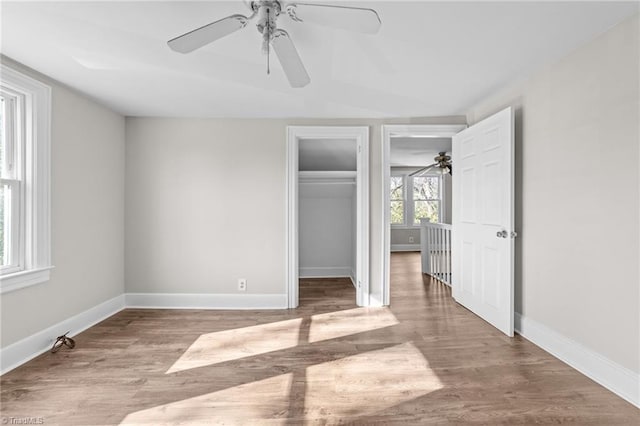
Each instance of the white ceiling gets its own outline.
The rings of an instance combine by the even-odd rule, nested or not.
[[[392,138],[390,145],[390,163],[391,167],[424,167],[430,164],[434,163],[434,157],[440,152],[451,152],[452,143],[451,138],[432,138],[413,137],[409,138]]]
[[[272,75],[265,74],[265,57],[260,54],[260,36],[252,23],[242,30],[188,55],[172,52],[165,41],[185,32],[231,14],[248,12],[245,4],[238,0],[230,2],[54,2],[2,1],[0,50],[4,54],[87,94],[125,115],[154,116],[265,117],[399,117],[457,115],[501,86],[529,75],[542,66],[560,58],[638,10],[638,2],[472,2],[342,2],[375,8],[383,21],[381,32],[373,36],[294,22],[282,15],[277,24],[290,32],[313,82],[303,89],[290,89],[278,63],[272,60]]]

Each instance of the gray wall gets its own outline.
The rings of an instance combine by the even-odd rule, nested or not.
[[[51,279],[47,282],[3,294],[1,298],[1,345],[4,347],[124,293],[123,257],[124,239],[124,151],[125,121],[123,117],[54,81],[22,66],[3,56],[2,63],[52,86],[51,181],[51,205],[52,263],[55,267],[51,273]]]
[[[447,224],[452,224],[452,181],[455,177],[451,175],[444,175],[443,180],[443,187],[444,207],[443,222]]]
[[[472,124],[508,105],[516,105],[517,187],[517,220],[520,236],[517,240],[516,308],[524,317],[532,319],[636,372],[640,372],[639,215],[639,37],[638,15],[636,15],[553,65],[542,70],[524,84],[509,88],[477,105],[468,112],[468,121]]]
[[[264,120],[150,119],[127,118],[126,211],[126,280],[128,292],[155,293],[237,293],[237,278],[247,278],[247,293],[280,294],[285,293],[285,173],[284,130],[280,122]]]
[[[236,293],[236,278],[243,277],[248,279],[247,293],[282,294],[286,292],[285,267],[286,207],[285,203],[286,187],[285,171],[286,125],[365,125],[370,127],[370,257],[371,295],[382,300],[381,271],[382,259],[382,192],[376,188],[382,188],[381,124],[460,124],[466,122],[466,117],[433,118],[402,118],[391,120],[340,119],[336,120],[306,119],[192,119],[170,118],[127,118],[126,227],[126,286],[128,292]]]
[[[394,250],[393,246],[396,245],[410,245],[408,244],[419,246],[420,242],[420,228],[396,228],[392,227],[390,231],[390,240],[392,252]],[[410,241],[410,237],[413,237],[413,242]]]
[[[327,276],[336,276],[331,270],[340,269],[347,271],[337,275],[348,276],[355,270],[353,251],[356,244],[355,239],[355,214],[354,210],[355,184],[314,183],[312,184],[300,184],[299,189],[299,260],[300,276],[323,276],[319,272],[324,269]],[[324,190],[318,190],[320,185]]]

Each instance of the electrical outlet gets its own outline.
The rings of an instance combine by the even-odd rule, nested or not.
[[[247,285],[247,280],[243,278],[239,279],[238,280],[238,291],[246,291]]]
[[[414,243],[414,238],[413,236],[409,236],[409,240],[408,238],[409,243]]]

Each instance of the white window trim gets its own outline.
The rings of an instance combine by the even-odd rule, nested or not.
[[[406,173],[395,172],[397,173],[391,173],[390,177],[403,177],[403,202],[404,214],[403,219],[405,221],[401,224],[395,224],[390,222],[391,229],[398,230],[420,229],[420,224],[415,224],[413,223],[415,212],[415,201],[413,198],[413,178]],[[444,215],[443,208],[445,204],[444,196],[445,196],[444,187],[444,179],[440,176],[436,174],[426,174],[426,176],[440,177],[439,190],[439,202],[438,219],[440,223],[443,221]]]
[[[50,276],[51,264],[50,178],[51,88],[44,84],[0,63],[0,81],[1,85],[24,96],[25,104],[25,150],[27,154],[24,173],[24,179],[28,189],[25,192],[25,244],[24,249],[25,261],[23,270],[0,276],[0,294],[48,281]]]

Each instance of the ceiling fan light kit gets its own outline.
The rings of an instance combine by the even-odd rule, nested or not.
[[[434,159],[435,163],[431,164],[412,173],[408,176],[416,177],[414,176],[422,176],[428,174],[436,174],[445,175],[447,174],[452,175],[452,168],[451,157],[444,152],[440,152]]]
[[[275,0],[260,0],[250,2],[250,7],[253,13],[249,16],[235,14],[190,31],[168,41],[168,46],[174,51],[186,54],[246,27],[250,20],[257,19],[256,28],[262,36],[262,50],[267,56],[267,73],[270,73],[269,62],[271,47],[275,52],[277,57],[291,86],[295,88],[303,87],[310,83],[310,78],[293,42],[286,31],[277,27],[277,20],[283,10],[282,2]],[[284,10],[289,18],[294,21],[304,23],[308,22],[335,28],[357,31],[368,34],[376,34],[382,24],[376,10],[365,8],[305,3],[285,4]]]

